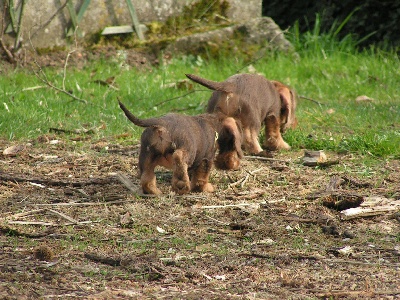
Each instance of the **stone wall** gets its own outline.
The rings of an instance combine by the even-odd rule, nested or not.
[[[51,48],[57,46],[62,46],[66,44],[66,33],[71,25],[71,20],[69,12],[66,6],[64,6],[66,0],[31,0],[26,2],[20,39],[21,43],[23,47],[29,45],[29,36],[35,48]],[[79,24],[80,34],[80,38],[84,39],[89,37],[93,34],[101,32],[107,26],[133,25],[129,12],[127,4],[125,0],[92,0],[84,14]],[[134,6],[140,23],[149,23],[153,21],[163,21],[169,16],[181,13],[183,7],[197,1],[195,0],[131,0]],[[262,0],[227,0],[230,4],[230,8],[228,13],[228,17],[235,22],[241,23],[250,19],[261,17],[262,11]],[[4,36],[5,42],[12,45],[16,36],[11,33]],[[71,0],[77,13],[84,2],[82,0]],[[0,6],[2,12],[5,0],[0,0]],[[13,1],[18,5],[22,0]]]

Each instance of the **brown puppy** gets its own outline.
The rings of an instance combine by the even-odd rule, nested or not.
[[[220,149],[217,157],[216,164],[219,168],[232,169],[238,168],[243,154],[241,150],[241,136],[236,121],[232,118],[221,118],[216,114],[204,114],[196,116],[189,116],[171,113],[157,118],[141,119],[134,116],[120,101],[120,107],[131,122],[138,126],[146,127],[141,136],[141,145],[139,157],[139,172],[141,185],[144,193],[153,194],[162,194],[156,185],[156,177],[154,172],[155,166],[162,166],[173,170],[172,190],[181,195],[190,191],[213,192],[213,187],[208,181],[217,147]]]
[[[270,81],[261,75],[251,74],[240,74],[234,75],[222,82],[211,81],[192,74],[185,74],[188,78],[214,91],[208,103],[207,112],[212,113],[217,112],[226,116],[232,117],[240,121],[243,127],[243,143],[246,150],[252,154],[256,154],[263,151],[259,143],[258,136],[263,123],[265,126],[265,136],[264,147],[269,150],[290,149],[290,147],[283,139],[281,135],[286,129],[297,125],[297,120],[295,116],[296,100],[294,94],[288,87],[277,81]]]

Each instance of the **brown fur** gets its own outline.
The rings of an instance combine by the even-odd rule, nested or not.
[[[283,139],[281,135],[287,128],[296,127],[297,121],[295,116],[296,102],[296,97],[289,87],[277,81],[270,81],[261,75],[251,74],[238,74],[230,77],[226,80],[222,82],[211,81],[192,74],[185,74],[188,78],[214,91],[208,103],[207,113],[216,113],[235,118],[242,124],[243,130],[243,144],[246,150],[251,153],[256,154],[263,151],[259,143],[258,136],[263,124],[265,125],[265,136],[264,147],[269,150],[290,149],[290,147]]]
[[[189,116],[171,113],[158,118],[140,119],[134,116],[120,101],[120,107],[131,122],[138,126],[146,127],[141,136],[141,145],[139,157],[139,172],[141,185],[144,193],[153,194],[162,194],[156,185],[156,177],[154,172],[155,166],[163,166],[173,171],[172,190],[179,194],[184,194],[190,191],[211,192],[215,189],[208,181],[215,154],[219,147],[219,153],[216,159],[216,165],[220,168],[237,168],[243,155],[241,148],[241,135],[236,121],[232,118],[221,118],[216,114],[203,114],[196,116]]]

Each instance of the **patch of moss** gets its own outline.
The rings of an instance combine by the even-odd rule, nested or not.
[[[54,47],[42,48],[35,49],[38,54],[41,55],[42,55],[59,51],[65,51],[66,49],[66,47],[64,46],[52,46]]]
[[[188,6],[184,6],[182,13],[176,16],[172,16],[167,19],[165,23],[162,27],[160,31],[164,34],[175,35],[181,34],[191,30],[196,27],[208,25],[215,25],[223,23],[227,18],[227,11],[229,7],[229,3],[225,0],[221,1],[209,0],[201,0]]]
[[[201,0],[184,7],[182,11],[179,15],[169,17],[164,23],[158,22],[152,22],[146,25],[148,29],[145,41],[140,41],[135,33],[122,34],[105,36],[101,35],[101,32],[92,35],[90,42],[94,45],[99,46],[111,45],[117,49],[132,48],[144,48],[149,50],[154,53],[159,53],[163,49],[173,40],[181,36],[200,32],[204,32],[225,26],[229,23],[227,17],[227,11],[229,7],[229,3],[225,0]],[[219,49],[226,46],[216,45],[216,48],[212,45],[205,45],[200,47],[199,52],[201,54],[210,53],[206,56],[216,57]],[[232,48],[228,44],[226,48]]]

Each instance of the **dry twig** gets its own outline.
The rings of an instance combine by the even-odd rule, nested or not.
[[[321,107],[323,105],[325,105],[325,103],[322,103],[315,100],[311,98],[305,96],[299,95],[299,99],[300,98],[307,100],[308,100],[317,104]]]
[[[264,170],[264,168],[260,168],[250,172],[246,170],[247,173],[246,176],[237,181],[230,184],[229,185],[230,188],[237,186],[239,183],[241,186],[241,188],[243,188],[245,184],[248,180],[250,176],[255,174],[260,171]]]
[[[255,160],[270,161],[274,161],[288,163],[292,162],[289,160],[285,160],[272,158],[260,156],[255,156],[251,155],[249,156],[244,156],[244,158],[251,160]]]
[[[6,54],[9,61],[9,62],[14,63],[16,63],[16,61],[13,54],[9,51],[4,43],[3,39],[4,33],[4,24],[6,12],[8,7],[7,8],[8,2],[6,1],[4,1],[3,12],[1,26],[0,31],[0,45],[3,50]]]
[[[77,101],[87,104],[88,102],[85,100],[80,98],[65,90],[64,82],[65,80],[65,70],[67,65],[68,59],[68,58],[71,53],[69,51],[64,67],[63,88],[60,88],[52,84],[45,73],[42,68],[39,64],[35,58],[34,62],[37,67],[39,71],[36,70],[32,68],[32,70],[37,78],[51,88],[57,91],[65,94]],[[36,49],[35,49],[31,40],[31,37],[29,37],[30,44],[33,50],[36,52]]]

